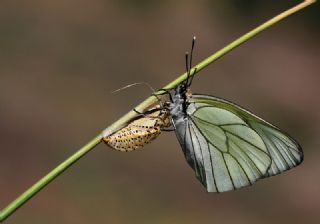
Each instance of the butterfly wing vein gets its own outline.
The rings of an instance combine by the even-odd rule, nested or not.
[[[290,137],[272,125],[242,108],[229,102],[214,97],[198,95],[193,95],[191,103],[188,106],[187,114],[188,118],[184,122],[176,123],[176,133],[185,155],[187,162],[195,172],[196,176],[207,189],[208,192],[223,192],[233,190],[250,185],[262,178],[275,175],[298,165],[302,160],[302,152],[300,146]]]

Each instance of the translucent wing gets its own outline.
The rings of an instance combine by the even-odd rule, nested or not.
[[[277,174],[296,166],[303,160],[303,154],[300,147],[297,142],[274,126],[270,124],[237,105],[214,97],[201,95],[193,95],[189,100],[189,105],[187,110],[188,118],[183,122],[176,122],[176,133],[181,144],[187,160],[189,164],[195,171],[198,178],[209,192],[222,192],[237,189],[251,184],[261,178]]]
[[[259,134],[266,146],[269,154],[271,156],[272,162],[267,174],[264,176],[269,176],[276,175],[286,170],[288,170],[300,164],[303,160],[303,153],[301,147],[294,139],[284,132],[278,128],[239,106],[227,101],[217,98],[211,96],[197,95],[193,95],[192,99],[196,102],[201,103],[201,102],[230,111],[240,117],[255,131]]]

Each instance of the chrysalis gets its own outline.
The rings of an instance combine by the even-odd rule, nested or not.
[[[163,128],[167,128],[171,125],[169,117],[169,114],[167,109],[160,108],[160,106],[154,107],[156,108],[151,109],[145,113],[141,114],[141,116],[134,120],[126,126],[113,134],[108,136],[103,136],[103,141],[107,144],[112,148],[119,151],[128,152],[142,147],[149,143],[159,136]]]

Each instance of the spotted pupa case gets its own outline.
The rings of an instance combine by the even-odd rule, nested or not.
[[[150,113],[146,112],[123,128],[116,132],[108,136],[103,136],[103,141],[109,146],[114,149],[119,151],[126,152],[132,151],[143,147],[155,139],[159,136],[163,128],[167,128],[171,126],[169,115],[169,111],[165,109],[153,108],[148,111],[154,111]]]

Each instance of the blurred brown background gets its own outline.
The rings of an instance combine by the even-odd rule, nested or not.
[[[20,194],[102,130],[149,95],[150,91],[144,86],[134,87],[116,94],[109,92],[128,84],[141,81],[150,83],[154,88],[160,88],[184,72],[184,52],[189,49],[193,35],[197,36],[194,62],[198,62],[249,30],[300,1],[207,0],[193,1],[120,0],[18,1],[5,0],[0,3],[0,208],[4,207]],[[187,164],[173,133],[164,133],[153,144],[132,153],[122,153],[111,150],[102,144],[73,166],[8,219],[6,223],[176,223],[192,224],[197,223],[320,223],[320,139],[320,115],[319,88],[320,80],[319,3],[286,20],[227,55],[203,71],[195,78],[192,88],[194,92],[220,96],[240,104],[287,131],[299,141],[305,151],[305,161],[300,167],[273,178],[263,180],[251,187],[223,194],[208,194],[196,179],[193,172]]]

